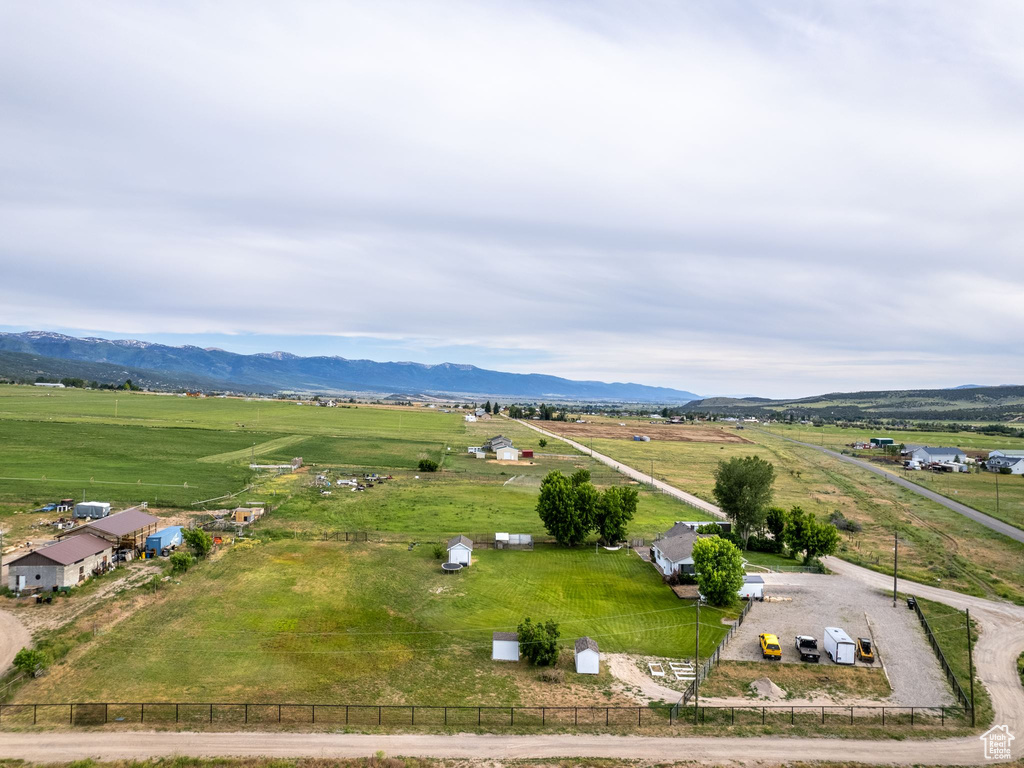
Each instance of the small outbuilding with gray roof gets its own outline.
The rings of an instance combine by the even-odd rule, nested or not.
[[[518,634],[514,632],[494,632],[492,640],[492,660],[513,661],[520,661]]]
[[[447,549],[448,551],[448,562],[460,564],[466,566],[471,565],[473,545],[473,541],[464,535],[460,535],[449,540]]]
[[[575,665],[577,673],[582,674],[598,674],[600,670],[600,653],[597,643],[589,637],[581,637],[576,640],[574,649]]]
[[[69,538],[22,555],[9,563],[9,588],[15,592],[34,591],[47,591],[74,586],[86,580],[95,572],[102,572],[112,567],[113,545],[105,539],[90,535],[82,535]]]

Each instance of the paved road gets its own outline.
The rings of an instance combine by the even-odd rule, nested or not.
[[[652,480],[651,476],[643,473],[610,457],[594,451],[585,445],[536,426],[527,421],[518,422],[544,435],[561,441],[571,446],[577,450],[642,483],[651,484]],[[654,480],[653,485],[659,490],[675,498],[708,514],[726,520],[725,514],[717,506],[659,480]]]
[[[89,757],[107,760],[171,756],[308,757],[335,758],[367,756],[381,749],[391,755],[461,759],[534,759],[564,757],[598,757],[669,762],[684,759],[715,764],[814,761],[858,762],[888,765],[970,765],[986,763],[977,736],[943,740],[882,741],[772,737],[747,738],[641,737],[602,735],[407,734],[379,735],[333,733],[284,733],[270,732],[220,733],[49,731],[45,732],[0,733],[0,754],[29,761],[67,761]],[[1024,729],[1024,689],[1018,680],[1014,661],[1024,649],[1024,607],[990,601],[904,581],[901,589],[960,609],[969,608],[984,630],[975,652],[978,675],[989,688],[998,723],[1008,725],[1020,742]],[[769,574],[772,584],[806,584],[808,580],[836,580],[837,594],[845,577],[882,590],[891,587],[890,577],[829,557],[827,565],[837,575],[793,574]],[[1012,757],[1019,758],[1023,748],[1014,745]]]
[[[894,483],[918,495],[928,499],[975,521],[991,530],[1007,536],[1024,544],[1024,530],[1018,528],[956,501],[918,485],[869,462],[839,453],[833,450],[774,433],[769,431],[769,434],[818,451],[881,476]]]

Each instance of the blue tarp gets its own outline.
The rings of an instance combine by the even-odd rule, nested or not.
[[[145,545],[146,552],[154,552],[158,554],[164,549],[182,544],[182,526],[170,526],[155,533],[147,537]]]

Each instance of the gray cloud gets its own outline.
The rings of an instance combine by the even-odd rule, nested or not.
[[[463,348],[470,363],[515,349],[509,368],[671,385],[694,390],[799,394],[823,390],[1024,380],[1019,334],[994,330],[1024,323],[1023,210],[1024,206],[1024,9],[1000,2],[819,7],[802,3],[683,5],[444,3],[280,6],[254,3],[99,4],[0,5],[0,325],[108,329],[124,334],[239,333],[376,337],[421,350]],[[538,366],[523,362],[523,351],[536,351]]]

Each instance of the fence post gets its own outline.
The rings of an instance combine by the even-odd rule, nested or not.
[[[141,703],[140,706],[140,723],[144,723],[145,703]]]
[[[411,725],[415,725],[415,706],[411,706]]]
[[[346,705],[345,710],[345,722],[347,726],[349,723],[349,705]]]
[[[638,727],[642,725],[641,719],[642,717],[642,707],[638,706]]]
[[[915,716],[914,707],[911,707],[911,726],[913,726],[915,721]]]
[[[731,725],[735,725],[735,707],[732,707],[731,718]]]
[[[762,707],[762,725],[766,724],[765,723],[765,716],[766,712],[765,707]]]
[[[211,703],[209,707],[209,721],[212,725],[213,719],[213,703]]]
[[[33,705],[33,724],[34,726],[37,722],[37,706],[39,705]]]
[[[542,726],[546,725],[546,707],[542,707]]]
[[[578,707],[574,707],[574,726],[578,725]]]
[[[514,726],[514,707],[510,707],[510,726]]]
[[[882,710],[882,725],[884,728],[885,722],[885,708],[883,705]]]
[[[109,704],[105,702],[104,707],[104,719],[105,725],[108,721],[108,710]]]
[[[277,708],[278,710],[278,722],[281,723],[281,705],[279,704]]]
[[[478,707],[478,728],[481,724],[481,707]]]
[[[244,709],[244,723],[247,724],[248,720],[248,703],[246,703]]]
[[[850,724],[853,725],[854,721],[854,709],[851,705],[850,710]]]
[[[69,705],[69,724],[73,724],[73,709],[74,705],[73,703]]]
[[[382,709],[379,705],[378,708],[378,725],[380,725],[382,721]]]

